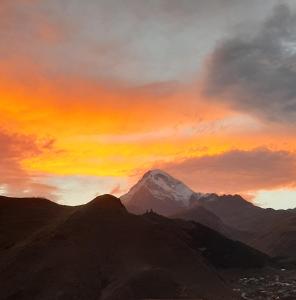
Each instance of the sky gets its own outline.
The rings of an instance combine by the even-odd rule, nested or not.
[[[255,0],[67,0],[0,0],[0,194],[11,196],[41,196],[60,203],[75,205],[87,202],[99,194],[110,193],[120,197],[149,169],[163,169],[184,182],[197,192],[214,192],[220,194],[240,194],[257,205],[279,209],[296,208],[296,1]]]

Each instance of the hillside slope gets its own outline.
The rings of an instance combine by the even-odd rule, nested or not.
[[[9,223],[1,222],[0,277],[1,287],[0,300],[27,300],[78,299],[97,300],[163,298],[201,298],[207,300],[227,300],[236,299],[231,289],[223,281],[216,270],[218,268],[239,268],[263,266],[267,258],[260,253],[240,243],[231,241],[212,230],[197,223],[178,220],[171,220],[152,213],[139,216],[129,214],[118,198],[104,194],[85,205],[74,207],[60,206],[41,199],[30,199],[30,209],[21,210],[24,199],[11,199],[14,207],[7,208],[9,199],[0,199],[0,211]],[[19,233],[11,234],[13,227],[13,232],[21,231],[26,233],[22,239]],[[37,211],[43,211],[42,217]],[[11,235],[12,242],[8,243]]]

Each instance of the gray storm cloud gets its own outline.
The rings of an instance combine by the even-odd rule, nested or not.
[[[211,52],[216,42],[225,36],[237,23],[263,19],[270,12],[276,0],[259,1],[255,0],[188,0],[184,1],[176,0],[73,0],[69,1],[51,0],[38,1],[34,0],[1,0],[0,5],[0,59],[18,58],[20,62],[14,75],[17,76],[23,66],[22,59],[26,62],[31,61],[42,69],[43,76],[55,77],[60,74],[65,76],[76,75],[97,79],[122,81],[134,85],[148,84],[152,82],[193,80],[197,75],[207,54]]]
[[[206,67],[205,92],[208,95],[213,96],[220,101],[224,101],[228,102],[236,109],[257,114],[258,116],[269,120],[296,124],[296,12],[286,5],[279,5],[274,8],[273,14],[263,23],[255,34],[245,34],[237,35],[222,42],[215,50],[212,54]]]

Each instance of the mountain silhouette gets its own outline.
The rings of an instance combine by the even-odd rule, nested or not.
[[[219,273],[220,269],[263,267],[269,258],[260,252],[239,242],[233,241],[211,229],[195,222],[167,218],[152,212],[139,216],[129,213],[118,198],[110,195],[104,195],[96,198],[87,204],[74,207],[59,205],[44,199],[35,198],[23,199],[0,197],[0,266],[1,300],[13,300],[92,299],[112,300],[119,299],[182,299],[228,300],[237,299],[231,288],[226,284]]]

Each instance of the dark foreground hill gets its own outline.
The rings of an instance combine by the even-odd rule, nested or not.
[[[179,220],[171,220],[153,213],[138,216],[128,213],[118,198],[105,194],[85,205],[74,207],[61,206],[44,199],[19,199],[0,197],[0,300],[53,300],[58,299],[101,300],[164,299],[181,299],[228,300],[237,299],[232,290],[220,276],[217,270],[223,268],[250,268],[263,266],[268,258],[259,252],[238,242],[231,241],[213,230],[197,223]]]

